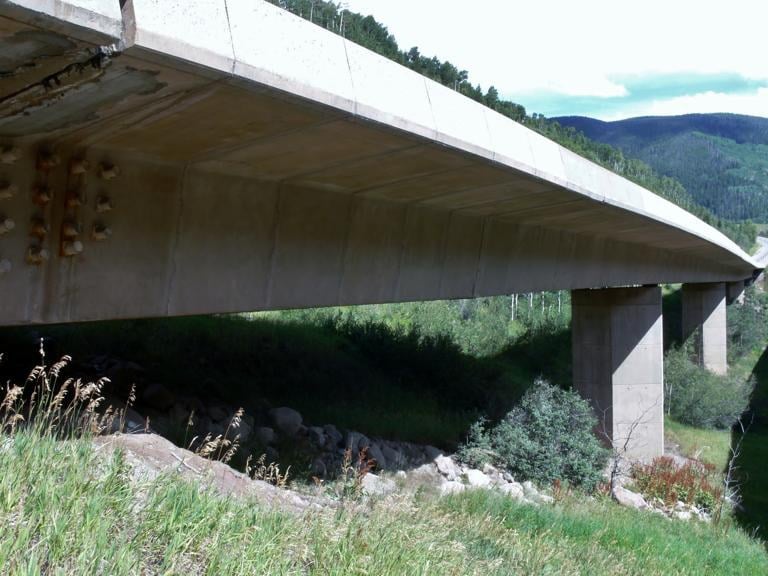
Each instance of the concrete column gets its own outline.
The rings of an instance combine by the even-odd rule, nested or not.
[[[704,284],[683,284],[682,313],[683,338],[684,342],[695,335],[694,348],[701,364],[709,370],[718,374],[724,374],[727,370],[727,337],[726,314],[726,283],[706,283]]]
[[[745,292],[746,287],[744,281],[739,281],[737,282],[731,282],[727,283],[726,287],[727,297],[727,303],[731,304],[735,302],[739,304],[744,304]]]
[[[621,288],[574,291],[572,297],[572,325],[573,375],[574,386],[587,399],[591,401],[601,423],[601,429],[605,431],[616,449],[621,450],[626,446],[628,458],[649,460],[664,453],[663,420],[663,340],[661,290],[655,287]]]

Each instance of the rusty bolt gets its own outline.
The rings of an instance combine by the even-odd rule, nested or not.
[[[9,146],[4,147],[0,148],[0,163],[5,164],[14,164],[21,154],[19,147]]]
[[[113,208],[113,206],[110,198],[102,195],[97,198],[96,202],[96,206],[95,208],[97,213],[103,213],[111,211]]]
[[[38,245],[34,245],[29,247],[27,252],[26,259],[29,264],[37,265],[41,264],[49,259],[49,254],[47,250]]]
[[[0,199],[7,199],[12,197],[16,194],[18,190],[17,186],[8,182],[2,181],[4,182],[0,182]]]
[[[40,206],[46,206],[50,202],[53,197],[53,193],[51,189],[46,186],[41,185],[37,186],[33,189],[33,202]]]
[[[61,161],[59,156],[55,154],[48,152],[42,152],[38,157],[37,166],[38,170],[46,172],[51,170],[60,164]]]
[[[0,235],[3,235],[11,231],[15,228],[15,223],[12,219],[5,217],[0,217]]]
[[[62,254],[67,257],[72,257],[81,254],[83,250],[83,243],[77,240],[72,241],[67,241],[63,242],[62,247]]]
[[[62,235],[66,238],[74,238],[78,236],[81,232],[81,226],[76,222],[70,221],[66,221],[62,226]]]
[[[75,175],[80,175],[86,173],[90,167],[90,163],[85,159],[76,159],[71,161],[70,168],[70,174]]]
[[[93,240],[98,241],[104,241],[110,238],[112,234],[112,230],[107,226],[100,223],[96,223],[93,227],[91,236]]]
[[[99,176],[104,180],[110,180],[120,175],[120,171],[119,167],[113,164],[104,162],[106,163],[101,163],[99,171]]]
[[[80,190],[72,190],[68,191],[66,201],[67,207],[71,208],[75,208],[81,206],[85,201],[84,196]]]
[[[40,218],[33,218],[31,221],[30,231],[30,235],[41,239],[45,237],[48,233],[48,227],[44,220]]]

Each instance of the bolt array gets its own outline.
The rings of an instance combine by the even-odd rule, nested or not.
[[[21,155],[20,148],[10,145],[4,145],[0,147],[0,166],[5,165],[11,165],[15,163]],[[8,179],[0,174],[0,200],[7,200],[15,196],[18,192],[18,186],[14,184]],[[6,215],[0,209],[0,237],[8,234],[15,229],[16,225],[15,221]],[[0,258],[0,277],[10,272],[12,268],[12,264],[8,259]]]

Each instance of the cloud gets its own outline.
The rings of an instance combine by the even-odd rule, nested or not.
[[[763,87],[751,94],[731,94],[711,91],[663,100],[655,100],[642,105],[627,109],[620,113],[605,116],[600,119],[613,120],[636,116],[653,116],[686,114],[694,112],[701,113],[708,113],[727,112],[758,116],[768,117],[768,87]]]
[[[493,83],[505,96],[522,103],[533,111],[547,112],[527,102],[533,96],[604,99],[610,114],[618,113],[615,107],[649,109],[650,100],[640,105],[631,85],[622,78],[695,77],[714,77],[728,74],[768,84],[768,61],[765,57],[765,24],[768,20],[768,3],[751,0],[730,0],[727,5],[720,0],[647,0],[642,3],[618,2],[614,0],[515,0],[347,0],[350,10],[372,14],[395,34],[402,48],[418,45],[423,54],[435,55],[469,71],[471,80],[486,88]],[[760,111],[759,103],[742,97],[720,98],[719,103]],[[696,96],[709,92],[727,94],[731,91],[717,85],[703,86],[697,84],[688,88],[687,95]],[[671,98],[661,95],[655,105],[660,109],[672,109],[680,93]],[[688,104],[709,106],[715,96],[699,97]],[[623,102],[607,102],[622,97],[628,98]]]

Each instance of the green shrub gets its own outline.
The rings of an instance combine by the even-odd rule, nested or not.
[[[567,481],[591,491],[600,479],[602,470],[608,457],[608,451],[602,446],[593,432],[597,421],[589,404],[573,391],[566,391],[539,380],[523,397],[519,405],[514,408],[494,427],[488,429],[482,421],[476,424],[471,431],[467,441],[459,452],[459,457],[472,466],[490,460],[508,471],[520,480],[530,480],[546,485],[556,480]]]
[[[750,286],[745,291],[743,304],[735,303],[729,306],[727,314],[728,332],[728,353],[730,361],[734,361],[755,350],[759,349],[768,337],[768,294],[756,290],[755,286]]]
[[[681,423],[703,428],[727,429],[735,422],[748,406],[750,396],[754,386],[753,378],[744,379],[737,374],[717,375],[704,368],[691,360],[689,345],[668,351],[665,361],[665,393],[668,414]]]

